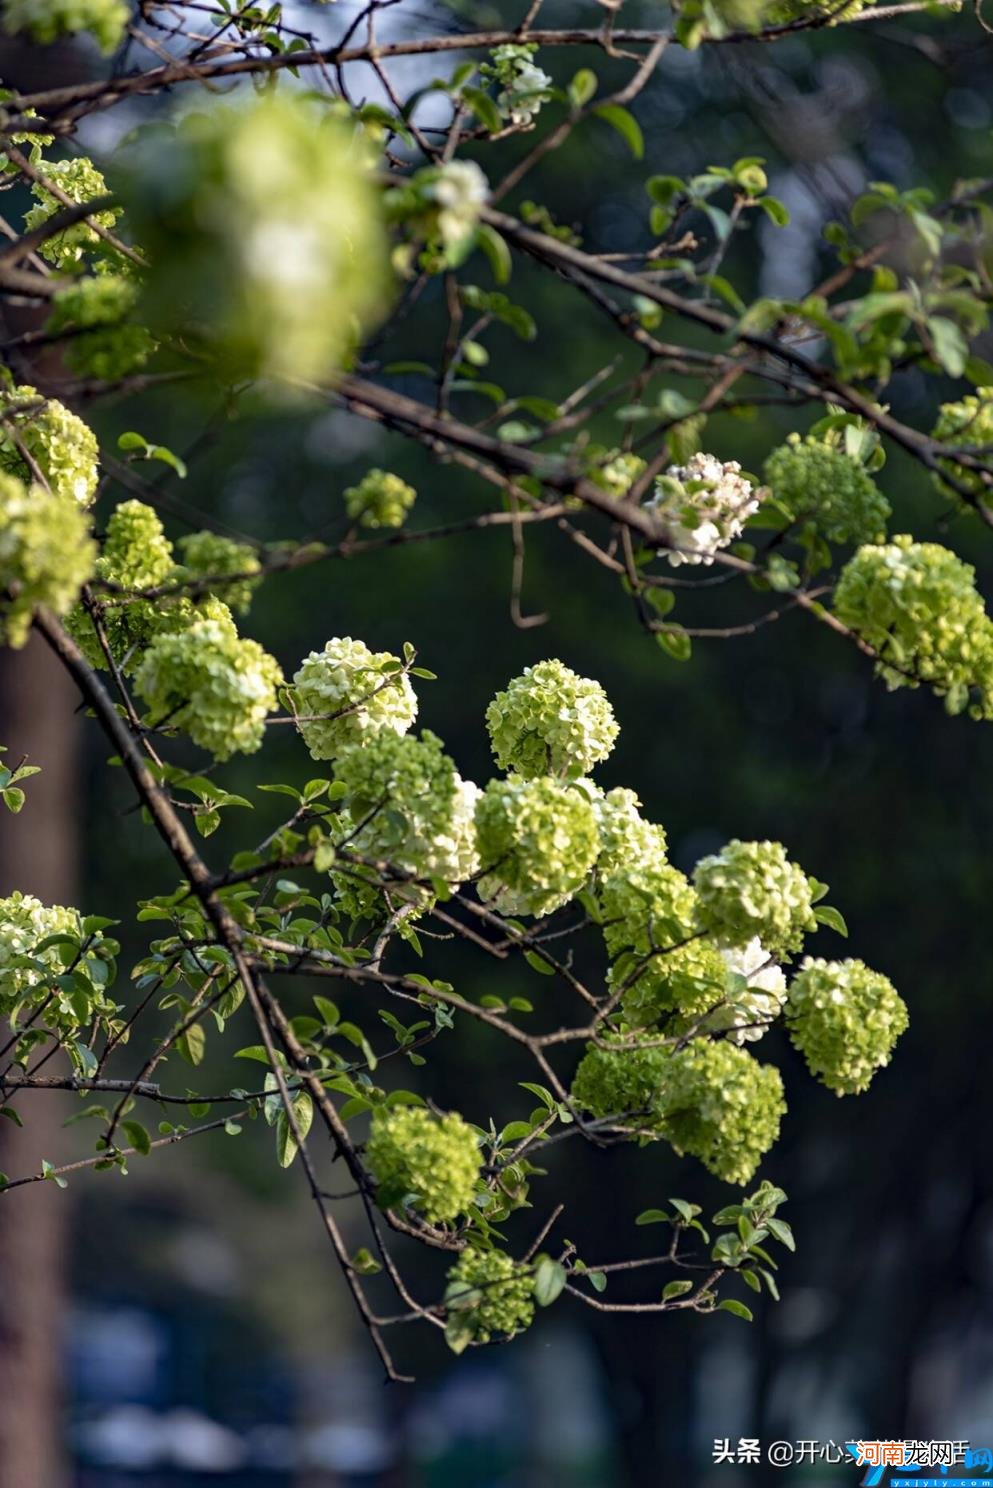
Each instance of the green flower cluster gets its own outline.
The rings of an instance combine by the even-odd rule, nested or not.
[[[472,1203],[483,1160],[473,1130],[457,1112],[438,1118],[422,1106],[403,1106],[377,1110],[373,1116],[366,1151],[367,1161],[379,1187],[379,1201],[385,1208],[399,1205],[407,1196],[415,1196],[411,1201],[430,1223],[452,1220],[467,1210]]]
[[[599,898],[605,943],[613,962],[607,979],[613,991],[623,990],[622,1006],[625,1017],[636,1027],[647,1027],[673,1011],[696,1017],[722,1001],[727,983],[727,968],[718,948],[698,934],[696,894],[684,874],[662,858],[620,867],[602,881]]]
[[[838,1096],[865,1091],[877,1069],[888,1064],[896,1041],[908,1025],[907,1007],[888,978],[855,959],[833,962],[807,957],[790,987],[785,1018],[791,1041],[804,1056],[811,1073]]]
[[[597,1117],[628,1116],[643,1130],[653,1131],[670,1142],[677,1152],[695,1155],[710,1172],[732,1184],[749,1182],[762,1156],[776,1141],[785,1107],[781,1077],[775,1067],[760,1064],[746,1051],[725,1040],[694,1038],[684,1048],[671,1049],[650,1045],[609,1048],[590,1047],[576,1071],[571,1091],[574,1102]]]
[[[99,932],[85,937],[81,918],[76,908],[43,905],[37,898],[15,891],[10,897],[0,899],[0,1015],[14,1025],[27,1022],[23,1013],[34,1014],[44,1027],[63,1034],[86,1027],[96,1015],[117,1010],[104,990],[112,978],[117,943],[106,940]],[[73,955],[65,946],[51,945],[38,949],[47,938],[59,935],[80,943],[79,955]],[[72,985],[61,987],[53,983],[74,962]]]
[[[955,714],[967,709],[975,719],[993,719],[993,624],[975,587],[975,569],[940,544],[915,542],[908,535],[899,535],[886,545],[862,547],[844,567],[834,594],[834,610],[839,619],[872,647],[877,656],[876,670],[890,689],[924,683],[945,700],[946,711]]]
[[[791,434],[785,443],[771,453],[764,465],[764,478],[777,502],[793,520],[812,520],[828,542],[865,544],[883,539],[891,509],[889,503],[863,465],[841,449],[814,437]]]
[[[0,473],[0,633],[11,647],[19,648],[26,643],[34,610],[41,605],[59,615],[67,613],[93,572],[97,549],[91,537],[89,516],[72,498],[23,483],[14,475]]]
[[[78,157],[70,160],[44,163],[44,176],[75,204],[82,204],[108,195],[108,186],[102,174],[87,157]],[[66,227],[45,240],[37,251],[60,270],[71,272],[79,271],[87,253],[104,249],[105,244],[88,219]],[[25,214],[24,222],[27,230],[32,231],[65,210],[65,202],[54,195],[40,181],[32,184],[32,192],[38,203]],[[121,212],[121,207],[107,207],[92,213],[92,222],[106,230],[112,230]]]
[[[92,34],[103,53],[110,54],[120,45],[130,18],[130,7],[122,0],[3,0],[3,27],[10,34],[26,32],[39,44],[49,44],[65,36],[86,32]]]
[[[419,737],[402,735],[385,727],[340,753],[335,776],[345,788],[345,802],[352,821],[362,823],[348,845],[357,856],[389,862],[398,872],[418,878],[437,877],[452,881],[458,872],[466,824],[460,778],[436,735],[426,730]]]
[[[158,636],[151,642],[134,675],[135,688],[149,708],[152,725],[168,720],[170,726],[183,729],[193,741],[223,762],[235,752],[254,753],[262,745],[266,715],[276,707],[276,689],[283,680],[278,663],[253,640],[240,637],[227,608],[214,600],[212,618],[198,619],[181,631]]]
[[[360,744],[385,728],[401,736],[411,728],[417,713],[417,699],[400,659],[387,652],[373,653],[364,642],[347,636],[329,639],[322,650],[309,653],[293,677],[293,698],[298,728],[314,759],[332,759],[352,744]]]
[[[595,862],[600,845],[596,813],[585,792],[545,776],[528,780],[513,775],[491,781],[480,797],[475,816],[479,859],[486,873],[479,883],[480,896],[503,913],[545,915],[568,902],[583,886]]]
[[[369,172],[369,145],[362,132],[318,109],[302,95],[268,92],[254,101],[187,114],[174,131],[149,133],[135,151],[121,184],[129,221],[150,257],[145,303],[150,326],[200,337],[227,375],[313,381],[337,370],[389,304],[389,266],[380,199]]]
[[[63,353],[68,365],[80,375],[114,382],[141,368],[155,349],[155,343],[149,332],[130,318],[138,296],[136,284],[118,273],[85,277],[59,291],[53,299],[52,310],[46,325],[46,334],[64,339]]]
[[[394,474],[377,468],[368,471],[359,484],[343,491],[348,518],[368,529],[400,528],[416,502],[417,492],[413,487]]]
[[[97,490],[99,452],[96,438],[89,426],[57,400],[43,398],[32,386],[21,385],[0,393],[0,414],[6,422],[0,433],[0,468],[30,482],[39,474],[55,495],[72,499],[81,506],[89,506]],[[36,468],[31,468],[25,453]]]
[[[529,1327],[534,1317],[533,1282],[528,1270],[501,1251],[478,1249],[470,1246],[463,1250],[454,1266],[449,1270],[445,1301],[448,1311],[470,1312],[473,1336],[479,1343],[488,1343],[494,1334],[511,1337]]]
[[[658,1044],[646,1045],[634,1044],[622,1047],[589,1046],[575,1072],[570,1093],[573,1103],[600,1119],[627,1115],[640,1129],[654,1127],[657,1121],[658,1107],[671,1057],[669,1049]]]
[[[800,949],[806,933],[815,929],[811,882],[801,868],[789,860],[782,845],[774,841],[748,842],[733,840],[718,853],[701,859],[694,871],[700,927],[722,944],[731,947],[745,947],[756,936],[770,954],[780,959]]]
[[[602,794],[591,782],[583,782],[592,792],[591,798],[597,813],[600,835],[600,850],[596,864],[596,874],[601,881],[615,872],[634,867],[649,867],[664,861],[667,849],[667,836],[663,826],[648,822],[641,814],[639,798],[633,790],[621,786]]]
[[[95,566],[94,578],[127,591],[155,588],[170,581],[175,575],[173,551],[155,509],[135,499],[117,505],[109,518],[104,542]],[[137,667],[144,651],[156,635],[181,628],[201,616],[185,598],[133,599],[114,593],[108,594],[100,624],[115,663],[129,673]],[[94,668],[106,668],[108,662],[88,611],[76,604],[67,619],[67,628]]]
[[[486,711],[486,721],[497,765],[529,779],[548,774],[577,778],[609,756],[619,731],[609,700],[599,682],[581,677],[558,660],[546,660],[526,669],[493,698]]]
[[[977,387],[975,394],[970,394],[957,401],[941,405],[938,419],[932,432],[933,439],[965,448],[988,449],[993,443],[993,387]],[[967,490],[989,502],[992,492],[976,471],[967,469],[953,459],[947,458],[939,460],[939,466]],[[943,494],[953,494],[961,500],[960,494],[936,475],[935,482]],[[981,458],[989,466],[991,457],[987,454]]]
[[[208,530],[203,530],[180,537],[177,544],[181,559],[181,568],[176,578],[209,578],[211,590],[236,613],[246,614],[262,579],[249,576],[260,574],[262,566],[257,553],[253,547]]]
[[[785,1105],[781,1075],[775,1067],[758,1063],[748,1052],[725,1040],[693,1039],[686,1047],[673,1053],[666,1068],[660,1108],[660,1132],[679,1154],[688,1153],[698,1158],[711,1173],[729,1183],[744,1184],[750,1181],[762,1157],[777,1140]]]
[[[587,447],[587,456],[591,463],[587,473],[593,483],[619,500],[626,496],[645,468],[647,462],[637,455],[623,449],[605,449],[600,444]]]

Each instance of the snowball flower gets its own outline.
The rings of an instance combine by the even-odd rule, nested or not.
[[[670,1051],[658,1043],[613,1047],[589,1046],[574,1075],[570,1093],[573,1102],[597,1118],[628,1117],[635,1126],[648,1127],[654,1123],[656,1105],[659,1099],[670,1058]]]
[[[584,793],[546,777],[527,781],[513,775],[490,782],[480,798],[475,813],[479,859],[486,873],[479,883],[480,896],[503,913],[545,915],[567,903],[582,887],[596,859],[600,841],[595,811]]]
[[[347,514],[350,520],[370,529],[401,528],[416,499],[416,489],[396,475],[377,468],[368,471],[358,485],[345,489],[344,496]]]
[[[759,1040],[782,1010],[787,994],[785,975],[757,938],[753,937],[745,946],[737,949],[723,948],[721,954],[732,977],[726,1004],[706,1019],[706,1031],[727,1031],[727,1037],[737,1045]]]
[[[888,978],[855,959],[833,962],[807,957],[790,987],[785,1017],[791,1041],[804,1056],[812,1074],[839,1096],[866,1090],[876,1070],[888,1064],[895,1044],[908,1025],[907,1007]]]
[[[730,1184],[746,1184],[752,1179],[760,1159],[776,1142],[785,1105],[781,1075],[773,1066],[759,1064],[750,1053],[726,1041],[695,1038],[684,1048],[673,1053],[667,1063],[660,1101],[660,1131],[679,1154],[688,1153],[698,1158],[709,1171]]]
[[[56,400],[43,398],[32,386],[22,385],[0,394],[0,412],[15,432],[21,446],[55,496],[70,498],[83,508],[94,499],[98,482],[98,445],[92,430],[76,415]],[[0,467],[27,482],[37,477],[7,429],[0,431]]]
[[[192,740],[223,762],[235,752],[254,753],[262,745],[266,715],[276,707],[276,688],[283,682],[279,665],[255,641],[240,637],[226,608],[215,602],[217,618],[200,619],[181,632],[159,636],[151,643],[135,674],[135,688],[148,707],[152,722],[165,722],[188,733]]]
[[[655,495],[645,504],[659,519],[665,539],[672,547],[665,553],[670,565],[693,564],[711,564],[717,551],[726,547],[739,536],[747,519],[757,511],[765,494],[740,474],[742,466],[736,461],[723,463],[714,456],[701,452],[692,455],[685,464],[671,466],[656,480]]]
[[[156,510],[144,503],[133,499],[119,504],[109,516],[103,547],[95,565],[95,578],[114,587],[100,596],[104,604],[101,622],[104,638],[116,664],[129,672],[137,667],[147,646],[156,635],[175,631],[205,616],[184,596],[162,596],[154,600],[127,597],[115,591],[151,590],[169,582],[176,574],[173,550]],[[67,618],[67,628],[92,666],[104,669],[109,663],[86,608],[77,604]]]
[[[130,7],[122,0],[3,0],[2,23],[5,30],[12,34],[26,32],[38,43],[49,44],[63,37],[86,31],[91,33],[104,54],[114,51],[122,40],[130,18]]]
[[[84,937],[82,918],[76,908],[45,905],[35,897],[16,891],[7,898],[0,898],[0,1014],[15,1026],[34,1019],[38,1025],[62,1034],[84,1030],[96,1016],[115,1011],[105,989],[112,979],[117,944],[98,932]],[[65,936],[81,945],[88,938],[88,948],[76,958],[74,982],[71,989],[59,988],[55,981],[75,957],[65,945],[50,945],[41,949],[44,941],[53,935]],[[16,964],[23,958],[30,958],[34,964]]]
[[[206,577],[211,580],[210,589],[238,614],[246,613],[261,579],[249,576],[261,574],[261,565],[257,552],[253,547],[208,530],[203,530],[180,537],[177,544],[182,559],[182,570],[176,574],[177,579]]]
[[[534,1318],[533,1280],[529,1269],[499,1250],[480,1250],[468,1245],[449,1272],[445,1300],[448,1311],[470,1312],[473,1335],[478,1342],[487,1343],[495,1333],[509,1338],[527,1328]]]
[[[399,659],[388,652],[373,653],[363,641],[340,636],[329,640],[321,651],[311,652],[293,676],[293,695],[298,729],[314,759],[332,759],[348,746],[362,742],[383,728],[401,735],[409,730],[417,714],[417,698]]]
[[[475,230],[481,206],[485,204],[489,193],[489,183],[483,171],[474,160],[454,160],[437,167],[430,167],[414,176],[414,182],[421,187],[423,194],[434,206],[435,227],[442,244],[447,248],[458,244]]]
[[[784,444],[770,454],[763,469],[764,479],[776,500],[790,517],[800,520],[812,520],[829,542],[873,542],[883,537],[891,506],[862,464],[840,449],[809,436],[803,440],[793,433]]]
[[[601,844],[595,870],[601,880],[618,871],[642,866],[649,867],[664,862],[667,849],[667,836],[663,826],[649,822],[641,815],[639,798],[633,790],[619,786],[605,793],[589,782],[584,782],[597,814]]]
[[[346,788],[345,802],[354,822],[363,824],[348,846],[358,856],[385,861],[401,873],[420,878],[443,877],[458,873],[468,853],[466,845],[466,813],[473,804],[439,738],[429,731],[406,738],[385,728],[340,753],[335,776]]]
[[[966,449],[973,448],[978,451],[993,445],[993,387],[977,387],[975,394],[970,394],[957,401],[941,405],[938,419],[932,432],[932,437],[941,442]],[[983,481],[979,471],[962,466],[955,459],[946,458],[939,460],[939,467],[969,492],[988,503],[993,495],[993,488]],[[962,499],[959,493],[935,474],[935,483],[944,494],[953,494],[958,500]],[[991,468],[991,455],[987,453],[979,457],[987,468]]]
[[[534,45],[506,44],[494,48],[491,55],[495,65],[491,68],[484,68],[484,72],[492,72],[503,86],[497,97],[497,105],[503,117],[520,127],[529,125],[548,96],[552,83],[552,78],[533,62]]]
[[[0,637],[17,649],[26,643],[34,610],[41,606],[63,616],[77,599],[83,586],[92,575],[97,551],[91,536],[89,517],[71,497],[24,484],[17,476],[0,472]]]
[[[365,1158],[380,1188],[379,1201],[384,1207],[397,1207],[405,1198],[432,1223],[453,1220],[471,1205],[483,1161],[474,1132],[457,1112],[439,1118],[421,1106],[400,1106],[387,1109],[379,1108],[373,1115]]]
[[[888,544],[863,546],[844,567],[833,597],[836,616],[872,647],[877,655],[876,669],[890,689],[927,683],[943,699],[950,714],[968,710],[974,718],[993,719],[993,625],[975,585],[975,570],[947,548],[935,543],[919,543],[901,534]]]
[[[609,700],[599,682],[581,677],[558,660],[546,660],[526,669],[493,698],[486,711],[486,721],[497,764],[530,779],[548,773],[570,777],[582,776],[593,766],[609,756],[619,731]]]
[[[742,950],[756,936],[772,955],[783,956],[800,949],[805,933],[815,929],[811,883],[804,871],[789,860],[782,845],[775,842],[744,842],[733,839],[720,853],[703,858],[694,871],[700,925],[720,943]]]
[[[104,256],[112,254],[117,262],[122,262],[120,255],[101,238],[91,223],[107,230],[112,229],[121,213],[121,207],[112,206],[95,211],[90,218],[72,224],[47,238],[38,248],[39,254],[60,269],[77,272],[88,252],[97,252]],[[108,187],[104,177],[87,157],[78,157],[68,160],[45,163],[44,176],[75,204],[83,204],[108,195]],[[25,226],[30,232],[66,210],[64,201],[54,195],[40,182],[33,182],[31,190],[38,203],[25,214]]]
[[[360,132],[301,94],[268,92],[186,115],[171,134],[149,133],[124,160],[120,191],[131,226],[151,261],[145,279],[144,308],[152,328],[193,339],[216,359],[225,377],[270,377],[297,384],[326,378],[345,364],[364,335],[389,308],[391,278],[380,191],[371,179],[368,143]]]
[[[135,282],[118,274],[101,274],[83,278],[58,291],[53,299],[51,313],[45,327],[46,335],[64,338],[62,351],[68,365],[80,375],[108,381],[117,381],[143,366],[156,347],[148,330],[130,320],[138,295]]]

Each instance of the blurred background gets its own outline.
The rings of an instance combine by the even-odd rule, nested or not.
[[[989,1122],[991,734],[920,693],[887,694],[856,650],[794,615],[748,639],[697,645],[691,665],[674,664],[644,635],[612,578],[541,529],[529,540],[522,608],[549,618],[526,631],[510,623],[510,536],[486,532],[273,578],[247,624],[288,670],[332,634],[351,634],[393,651],[409,638],[440,680],[420,685],[421,721],[441,734],[464,774],[485,781],[491,768],[482,717],[487,700],[522,666],[552,654],[605,684],[623,730],[599,781],[636,787],[683,868],[731,836],[781,838],[847,915],[856,954],[892,977],[911,1008],[911,1029],[867,1096],[842,1102],[811,1080],[775,1031],[762,1047],[783,1069],[791,1113],[762,1173],[786,1189],[799,1252],[783,1264],[781,1305],[759,1304],[751,1328],[734,1317],[601,1317],[563,1300],[521,1341],[453,1359],[434,1330],[409,1330],[395,1345],[416,1386],[384,1388],[295,1172],[275,1167],[268,1130],[207,1137],[112,1174],[81,1174],[64,1193],[45,1183],[0,1207],[0,1485],[10,1488],[190,1488],[234,1482],[246,1488],[587,1488],[854,1481],[855,1469],[814,1461],[783,1468],[713,1463],[714,1439],[962,1438],[993,1447],[993,1165]],[[743,293],[797,294],[819,277],[822,227],[876,178],[947,192],[955,178],[989,175],[993,161],[993,39],[968,15],[867,23],[781,42],[671,52],[637,106],[648,148],[641,166],[609,130],[592,127],[545,163],[526,188],[598,251],[626,250],[646,240],[645,174],[683,174],[759,154],[794,220],[786,231],[756,224],[725,269]],[[215,400],[172,393],[84,409],[108,447],[129,427],[190,457],[189,479],[153,478],[173,536],[204,521],[262,540],[342,533],[341,491],[373,464],[396,470],[419,489],[418,524],[481,509],[487,493],[376,427],[327,408],[243,412]],[[121,918],[126,955],[148,944],[134,899],[172,887],[171,865],[137,819],[96,727],[74,715],[77,699],[35,645],[3,665],[0,740],[43,766],[22,816],[0,826],[0,885]],[[633,1216],[676,1193],[714,1210],[731,1192],[661,1146],[610,1156],[565,1143],[550,1157],[551,1189],[571,1195],[562,1229],[591,1261],[617,1259],[652,1241]],[[490,336],[494,378],[510,390],[557,398],[619,351],[605,322],[557,283],[518,264],[510,292],[538,315],[543,335],[527,348],[500,329]],[[434,1093],[475,1120],[516,1118],[513,1058],[477,1028],[461,1028],[432,1058]],[[70,1098],[33,1096],[28,1131],[0,1122],[0,1169],[15,1174],[89,1150]],[[893,453],[880,479],[895,509],[893,530],[940,537],[948,512],[920,469]],[[101,64],[81,47],[30,51],[2,42],[0,75],[20,88],[92,74]],[[789,428],[773,408],[752,419],[712,419],[706,447],[755,471]],[[404,1],[388,15],[392,35],[516,20],[521,6],[440,8]],[[229,789],[315,773],[300,744],[276,729],[265,755],[227,768]],[[399,333],[389,355],[432,360],[445,329],[436,283]],[[79,138],[98,161],[158,103],[90,118]],[[506,974],[442,946],[435,964],[454,980],[507,996]],[[895,383],[898,415],[930,428],[937,390],[912,373]],[[733,587],[706,591],[706,623],[730,623],[762,609],[762,598]],[[959,519],[955,539],[993,595],[993,547],[988,530]],[[251,820],[225,827],[208,845],[213,862],[266,830],[265,797]],[[358,8],[341,1],[330,14],[301,6],[299,24],[329,36]],[[424,1298],[441,1290],[436,1260],[400,1250]],[[610,75],[601,53],[539,56],[559,80],[584,63]],[[543,23],[596,23],[599,7],[548,2]],[[197,1083],[241,1083],[215,1045]],[[402,95],[431,75],[413,58],[390,69]],[[542,1207],[515,1220],[511,1239],[525,1244],[545,1213]],[[627,3],[625,22],[651,24],[656,5]],[[616,444],[620,427],[606,419],[595,436]],[[125,495],[108,481],[98,513]]]

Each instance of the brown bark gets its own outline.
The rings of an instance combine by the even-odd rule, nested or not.
[[[50,1184],[37,1184],[0,1199],[0,1488],[60,1488],[68,1481],[63,1449],[61,1360],[65,1291],[65,1245],[69,1196]],[[75,770],[76,690],[47,648],[36,636],[22,653],[0,653],[0,741],[7,746],[6,763],[16,763],[23,753],[43,771],[26,782],[27,802],[19,817],[0,810],[0,896],[19,888],[51,904],[75,902],[78,787]],[[67,1097],[45,1093],[20,1100],[26,1129],[20,1131],[9,1120],[0,1120],[0,1169],[11,1176],[37,1170],[41,1157],[58,1158]]]

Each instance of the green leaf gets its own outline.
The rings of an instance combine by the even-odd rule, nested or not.
[[[8,786],[0,792],[6,808],[14,814],[20,813],[25,801],[25,794],[23,790],[13,786]]]
[[[293,1161],[298,1151],[298,1144],[289,1122],[285,1109],[281,1109],[276,1122],[276,1141],[277,1159],[281,1167],[287,1168]],[[291,1103],[295,1121],[301,1139],[306,1139],[312,1124],[313,1116],[313,1104],[308,1093],[303,1090],[291,1095]]]
[[[555,974],[555,970],[539,952],[529,950],[524,953],[524,959],[531,968],[538,973],[545,976],[551,976]]]
[[[145,1127],[137,1121],[123,1121],[122,1127],[135,1151],[144,1156],[148,1155],[151,1149],[151,1139]]]
[[[474,1327],[470,1313],[456,1311],[451,1313],[447,1319],[445,1329],[445,1341],[450,1350],[457,1355],[461,1355],[473,1340],[474,1336]]]
[[[461,97],[491,135],[497,133],[502,129],[502,118],[495,102],[486,92],[476,86],[467,86],[462,89]]]
[[[642,131],[635,117],[623,106],[615,104],[604,104],[595,108],[593,112],[618,132],[627,144],[633,156],[637,159],[642,159],[644,154],[644,141]]]
[[[816,905],[814,909],[814,915],[817,922],[832,929],[845,938],[848,938],[848,929],[844,917],[836,908],[828,905]]]
[[[692,640],[680,626],[669,626],[664,630],[656,631],[655,636],[656,642],[661,649],[674,660],[681,662],[689,661],[692,650]]]
[[[235,1052],[233,1057],[237,1058],[250,1059],[264,1064],[268,1066],[270,1061],[266,1049],[261,1045],[254,1045],[245,1047]]]
[[[9,1106],[2,1106],[0,1109],[0,1116],[12,1121],[17,1127],[23,1127],[23,1122],[18,1112],[13,1108]]]
[[[176,1047],[182,1058],[193,1066],[198,1066],[203,1060],[205,1049],[206,1037],[201,1024],[193,1024],[176,1040]]]
[[[768,218],[778,227],[786,227],[790,221],[790,213],[784,204],[774,197],[766,196],[759,199],[758,204],[765,212]]]
[[[481,223],[477,231],[477,241],[488,261],[495,280],[500,285],[506,284],[510,279],[512,271],[512,260],[509,248],[503,237],[487,223]]]
[[[606,1290],[607,1284],[607,1276],[601,1271],[594,1270],[588,1272],[588,1279],[596,1292],[601,1294]]]
[[[325,997],[316,994],[312,1000],[326,1027],[331,1028],[335,1027],[340,1019],[340,1011],[334,1003]]]
[[[567,1273],[562,1265],[547,1255],[543,1255],[538,1258],[534,1271],[533,1288],[535,1299],[539,1306],[546,1307],[552,1304],[560,1295],[567,1281]]]
[[[596,75],[590,68],[581,68],[575,74],[567,86],[567,91],[570,104],[574,111],[578,111],[594,97],[599,83]]]
[[[55,1182],[56,1186],[63,1190],[68,1187],[66,1179],[57,1173],[53,1164],[48,1159],[42,1159],[41,1164],[41,1169],[43,1177]]]
[[[676,1279],[667,1283],[663,1289],[662,1296],[662,1301],[668,1301],[687,1294],[693,1290],[694,1282],[688,1279]]]
[[[350,1264],[352,1269],[360,1275],[374,1275],[381,1271],[382,1267],[367,1248],[361,1247],[351,1258]]]
[[[791,1227],[786,1221],[770,1216],[766,1218],[765,1223],[771,1234],[792,1252],[796,1251],[796,1245]]]
[[[716,1310],[725,1311],[748,1322],[753,1322],[753,1313],[747,1305],[736,1299],[729,1298],[719,1302]]]
[[[671,1216],[665,1211],[655,1208],[651,1208],[641,1212],[636,1218],[634,1223],[639,1226],[657,1223],[667,1223],[671,1221]]]

